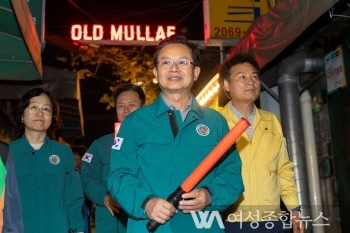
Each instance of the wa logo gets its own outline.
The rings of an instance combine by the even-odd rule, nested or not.
[[[191,210],[191,214],[194,222],[197,229],[210,229],[212,225],[215,217],[218,224],[221,229],[225,229],[221,216],[218,211],[208,211],[202,212],[204,211],[199,211],[197,212],[200,218],[200,221],[197,217],[197,216],[196,212],[192,211]],[[209,218],[208,216],[209,214]]]

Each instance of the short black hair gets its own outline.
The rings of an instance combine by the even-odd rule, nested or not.
[[[155,66],[157,65],[158,61],[158,57],[161,50],[161,49],[167,45],[172,44],[181,44],[187,46],[190,50],[192,54],[192,58],[193,60],[194,66],[199,66],[200,62],[200,52],[196,45],[192,43],[189,42],[184,35],[180,34],[175,34],[173,35],[168,37],[160,41],[153,56],[153,62]]]
[[[229,61],[227,61],[222,67],[220,73],[220,77],[222,84],[224,80],[229,81],[230,81],[230,77],[231,73],[230,74],[231,67],[235,66],[239,64],[248,63],[252,65],[259,73],[260,71],[260,69],[258,64],[253,55],[245,53],[242,53],[234,55]]]
[[[47,89],[36,87],[38,88],[33,88],[28,91],[20,98],[19,102],[12,111],[12,126],[13,124],[12,137],[15,139],[19,138],[24,135],[25,129],[24,125],[22,122],[23,113],[30,103],[30,99],[34,97],[39,96],[42,94],[46,94],[50,100],[52,107],[52,120],[50,125],[46,132],[48,136],[52,139],[56,139],[56,132],[61,126],[62,121],[60,115],[60,108],[55,96]]]
[[[142,107],[145,103],[145,99],[146,100],[145,94],[141,87],[133,84],[127,83],[123,83],[125,84],[119,84],[113,94],[113,98],[115,103],[118,97],[122,92],[129,91],[133,91],[137,93],[141,102]]]

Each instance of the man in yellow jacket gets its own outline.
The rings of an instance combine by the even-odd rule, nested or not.
[[[227,121],[230,128],[232,128],[242,116],[252,124],[241,137],[237,140],[237,148],[242,161],[242,174],[245,191],[240,197],[237,202],[225,211],[223,216],[225,220],[225,233],[240,232],[267,232],[271,233],[288,232],[293,225],[293,232],[304,232],[304,228],[300,216],[300,206],[297,195],[297,189],[294,180],[293,163],[289,160],[285,140],[283,136],[281,125],[279,121],[274,114],[257,108],[254,103],[258,99],[260,92],[259,66],[254,57],[248,54],[238,54],[229,61],[225,63],[220,73],[220,78],[223,84],[224,89],[231,100],[224,108],[221,113]],[[289,211],[292,224],[288,221],[286,216],[281,212],[280,205],[281,198]]]

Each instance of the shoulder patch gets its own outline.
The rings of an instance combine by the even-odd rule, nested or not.
[[[90,163],[92,159],[93,155],[88,153],[85,153],[82,159],[82,161],[84,161]]]
[[[115,137],[115,138],[112,145],[112,149],[119,150],[120,150],[121,146],[122,146],[123,138],[119,137]]]

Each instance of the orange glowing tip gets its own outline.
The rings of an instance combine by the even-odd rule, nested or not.
[[[116,137],[118,133],[121,126],[121,123],[119,122],[115,122],[114,125],[114,137]]]
[[[181,189],[185,192],[190,192],[199,182],[215,164],[238,139],[251,124],[245,119],[241,118],[237,123],[227,134],[216,146],[207,156],[196,168],[186,179],[181,185]]]

